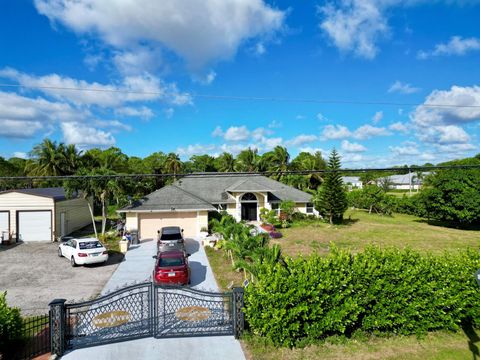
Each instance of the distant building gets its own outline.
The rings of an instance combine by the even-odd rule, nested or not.
[[[392,175],[384,178],[389,184],[391,189],[400,190],[419,190],[423,183],[423,178],[430,173],[425,172],[419,177],[417,173],[413,172],[405,174],[397,175]]]
[[[344,176],[343,178],[342,176],[343,183],[350,189],[348,190],[357,189],[361,189],[363,188],[363,184],[359,177],[349,176]]]

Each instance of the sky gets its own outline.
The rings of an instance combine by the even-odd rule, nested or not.
[[[325,158],[334,147],[341,153],[343,166],[370,167],[432,163],[479,154],[480,115],[480,1],[362,0],[321,1],[211,0],[101,0],[1,0],[0,5],[0,157],[28,157],[32,147],[47,137],[59,142],[74,144],[80,149],[117,146],[128,155],[144,157],[156,151],[176,152],[185,160],[196,154],[217,155],[225,151],[235,154],[249,146],[265,153],[278,145],[287,147],[292,157],[303,151],[321,151]]]

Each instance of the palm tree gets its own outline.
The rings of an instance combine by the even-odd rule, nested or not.
[[[231,154],[227,152],[223,152],[215,161],[216,165],[218,171],[223,172],[233,172],[235,169],[235,160],[232,154]]]
[[[182,169],[183,165],[178,155],[174,153],[169,153],[167,156],[165,163],[165,171],[168,173],[173,173],[173,179],[175,182],[176,178],[176,174],[180,172]]]
[[[286,148],[281,146],[276,146],[272,151],[264,155],[268,165],[268,170],[277,173],[277,181],[282,177],[282,173],[287,171],[290,166],[289,159],[290,161],[290,156]]]
[[[257,149],[248,148],[248,149],[241,151],[237,156],[235,166],[235,170],[241,172],[254,172],[258,170],[259,157],[257,153]]]
[[[57,143],[48,139],[44,139],[42,143],[36,145],[30,153],[31,160],[26,165],[26,171],[28,175],[41,176],[56,176],[65,175],[67,171],[62,149],[63,145],[57,146]]]

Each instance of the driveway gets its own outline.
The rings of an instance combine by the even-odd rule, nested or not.
[[[87,348],[71,351],[62,357],[67,360],[77,360],[90,358],[101,359],[129,360],[133,358],[144,359],[156,359],[160,358],[180,360],[182,359],[215,360],[221,359],[244,360],[245,358],[239,342],[232,336],[213,336],[209,337],[196,337],[161,339],[149,338]],[[150,280],[155,261],[153,257],[156,253],[156,241],[144,241],[139,245],[131,247],[125,256],[126,261],[122,262],[103,289],[102,293],[114,290],[128,284]],[[187,252],[191,254],[189,260],[191,268],[191,284],[193,288],[214,291],[219,291],[212,271],[203,247],[195,239],[186,239]]]
[[[96,296],[100,293],[122,259],[121,255],[111,256],[107,264],[91,265],[72,268],[68,260],[57,256],[58,243],[21,243],[13,245],[0,247],[0,291],[7,291],[7,301],[10,306],[17,306],[22,310],[22,314],[34,315],[48,313],[48,303],[56,298],[78,299]]]

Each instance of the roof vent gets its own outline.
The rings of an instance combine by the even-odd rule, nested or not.
[[[221,195],[221,199],[223,200],[227,200],[228,198],[228,194],[226,192],[222,192]]]

